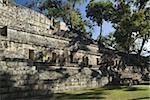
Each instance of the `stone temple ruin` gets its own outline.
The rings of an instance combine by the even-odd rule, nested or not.
[[[116,53],[116,51],[111,50],[107,49],[103,49],[102,52],[99,52],[99,47],[97,46],[97,42],[87,37],[82,37],[74,33],[73,32],[74,36],[68,36],[67,33],[71,34],[65,26],[53,20],[49,20],[47,17],[42,14],[21,6],[16,6],[8,4],[6,0],[0,0],[0,100],[16,100],[20,99],[23,100],[27,98],[38,98],[42,97],[44,98],[49,97],[52,92],[60,92],[66,90],[76,89],[86,87],[97,87],[102,86],[113,83],[114,79],[117,84],[124,82],[121,80],[127,79],[126,83],[130,83],[127,81],[135,81],[132,83],[137,83],[140,81],[142,81],[143,75],[148,75],[149,71],[148,67],[143,67],[143,69],[133,66],[135,65],[132,59],[135,58],[132,54],[129,60],[133,63],[127,67],[121,65],[127,65],[124,59],[126,59],[125,55],[121,53]],[[142,64],[145,66],[145,63]]]

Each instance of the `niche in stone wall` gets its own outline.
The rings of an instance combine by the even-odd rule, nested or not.
[[[89,62],[88,64],[89,60],[88,57],[85,57],[85,65],[89,65]]]
[[[10,2],[7,0],[2,0],[4,2],[2,3],[6,5]]]
[[[97,65],[100,65],[100,58],[96,58],[97,60]]]
[[[56,63],[57,55],[55,52],[52,52],[52,63]]]
[[[34,60],[34,50],[29,49],[29,58],[30,60]]]
[[[73,57],[74,59],[74,53],[72,52],[70,52],[70,63],[73,63],[74,62]]]
[[[83,56],[82,60],[85,66],[87,66],[89,61],[88,57],[87,56]]]
[[[3,36],[7,37],[7,26],[2,27],[4,28],[0,28],[0,35]]]

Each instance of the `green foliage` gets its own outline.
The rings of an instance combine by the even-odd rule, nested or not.
[[[113,14],[110,20],[112,20],[110,21],[116,25],[122,21],[122,18],[127,17],[130,17],[131,11],[130,5],[129,4],[122,1],[123,0],[118,0],[118,2],[115,2],[113,9],[114,10],[112,14]],[[129,18],[129,19],[130,19],[131,18]]]
[[[77,12],[70,9],[65,8],[65,7],[64,5],[63,9],[51,8],[48,9],[48,13],[50,17],[51,16],[55,18],[61,18],[68,26],[73,28],[77,27],[81,20],[81,19]]]
[[[118,43],[118,45],[122,47],[123,50],[128,52],[130,47],[130,46],[134,44],[134,38],[132,38],[132,21],[131,23],[129,15],[124,15],[124,16],[121,20],[117,25],[116,30],[114,35],[117,43]]]
[[[102,36],[101,40],[107,49],[108,48],[115,49],[116,50],[120,50],[119,46],[118,45],[115,40],[114,33],[109,33],[109,35],[103,36]]]
[[[88,17],[92,20],[98,24],[99,27],[103,22],[103,20],[108,21],[109,21],[109,20],[111,17],[113,9],[112,7],[112,3],[110,2],[90,2],[90,3],[87,7],[87,17]]]
[[[65,22],[70,30],[77,30],[82,32],[86,32],[85,27],[86,26],[84,22],[81,17],[81,15],[78,9],[76,9],[72,7],[72,3],[71,2],[75,2],[75,3],[78,2],[78,3],[82,1],[83,0],[67,0],[70,1],[70,2],[66,2],[61,0],[39,0],[37,1],[33,0],[31,1],[27,3],[26,2],[26,6],[31,8],[36,7],[41,11],[39,12],[41,12],[47,15],[49,18],[54,17],[54,18]],[[46,10],[49,13],[45,13]]]
[[[76,4],[80,4],[88,0],[66,0],[71,3],[73,9],[74,9]]]
[[[87,17],[89,17],[92,21],[97,23],[98,26],[100,26],[100,40],[101,42],[102,32],[102,28],[103,20],[108,21],[110,21],[110,19],[112,16],[113,10],[112,3],[110,2],[90,2],[87,7],[86,13],[87,11]]]
[[[131,49],[132,46],[133,48],[135,44],[135,40],[140,37],[146,40],[148,39],[148,35],[150,26],[149,23],[150,23],[147,19],[148,11],[150,10],[145,10],[145,7],[144,7],[146,2],[143,3],[145,4],[141,4],[141,6],[133,6],[140,2],[129,2],[122,0],[123,1],[116,0],[117,3],[116,4],[114,7],[114,13],[112,18],[111,21],[112,22],[114,27],[116,30],[114,35],[116,39],[116,41],[119,45],[125,52],[129,52]],[[136,33],[136,36],[133,36],[134,33]],[[141,44],[144,45],[144,44],[145,43]],[[134,9],[132,8],[134,7]],[[142,9],[143,7],[144,9]]]
[[[112,43],[115,43],[115,48],[117,48],[120,50],[128,53],[134,48],[136,39],[141,38],[143,39],[142,45],[140,50],[138,50],[140,54],[145,43],[149,38],[150,37],[149,33],[150,25],[150,19],[149,21],[150,15],[149,17],[150,10],[147,5],[148,0],[113,0],[113,2],[103,1],[96,2],[93,0],[91,0],[91,1],[87,7],[87,17],[89,17],[92,21],[97,23],[97,25],[101,27],[100,34],[100,36],[101,42],[105,42],[103,43],[108,46],[108,41],[112,41]],[[116,40],[109,40],[107,35],[106,37],[101,36],[102,30],[102,25],[104,20],[106,21],[110,21],[113,25],[113,26],[116,30],[113,35],[115,39]],[[136,36],[135,34],[136,32]],[[114,46],[113,47],[114,49]]]
[[[134,31],[139,32],[138,36],[139,35],[141,37],[142,37],[147,34],[148,34],[148,33],[150,26],[150,20],[146,20],[146,18],[145,11],[143,10],[141,10],[135,13],[133,13],[132,17],[131,21],[132,19]]]
[[[140,9],[144,9],[146,5],[149,0],[136,0],[136,2],[134,3],[136,7],[140,10]]]
[[[69,29],[70,27],[70,30],[76,30],[82,32],[86,33],[84,32],[86,32],[85,26],[86,28],[86,25],[84,21],[81,17],[81,15],[78,9],[72,8],[72,7],[71,3],[65,2],[60,4],[62,5],[58,8],[54,7],[49,7],[48,5],[48,12],[49,16],[53,16],[53,17],[62,19],[68,26]],[[78,0],[78,2],[81,1],[83,0]]]

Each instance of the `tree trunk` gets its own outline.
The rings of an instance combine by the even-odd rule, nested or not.
[[[102,31],[102,23],[100,26],[100,31],[99,40],[101,43]]]
[[[76,0],[73,0],[73,4],[72,8],[75,9]]]
[[[138,49],[137,58],[138,56],[137,60],[139,61],[137,61],[140,65],[141,63],[141,53],[143,49],[144,45],[146,41],[146,38],[145,37],[142,41],[142,44],[139,50]]]
[[[140,50],[138,50],[138,55],[140,56],[143,48],[146,41],[146,39],[145,37],[142,41],[142,44]]]
[[[102,46],[103,48],[101,39],[102,35],[102,24],[100,24],[100,33],[98,42],[99,52],[101,48]]]

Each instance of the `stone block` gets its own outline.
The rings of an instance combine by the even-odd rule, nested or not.
[[[3,3],[3,0],[0,0],[0,3]]]
[[[0,0],[0,10],[1,10],[1,8],[3,7],[3,5]],[[0,11],[1,12],[1,11]]]

